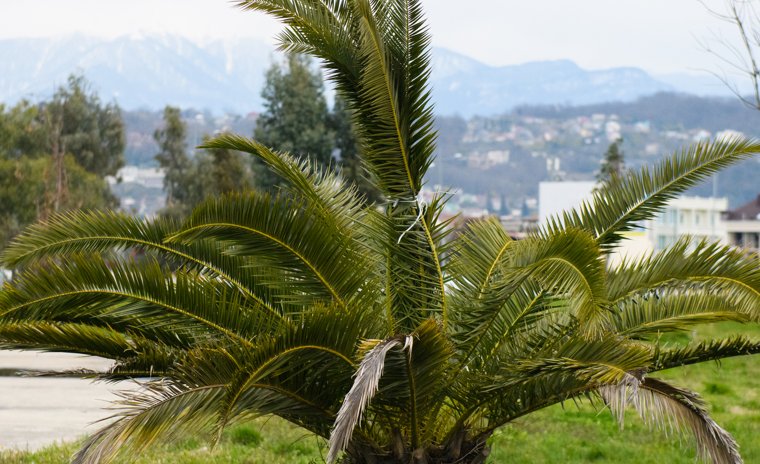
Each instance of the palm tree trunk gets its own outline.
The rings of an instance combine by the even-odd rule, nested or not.
[[[445,448],[434,447],[425,449],[421,448],[413,451],[405,449],[394,452],[383,452],[367,447],[351,447],[342,464],[477,464],[485,463],[490,453],[490,448],[486,441],[488,437],[479,437],[474,440],[462,442],[460,446],[456,447],[449,446]]]

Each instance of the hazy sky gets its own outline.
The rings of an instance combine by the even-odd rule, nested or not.
[[[656,73],[685,72],[715,68],[717,64],[698,42],[717,35],[733,40],[734,31],[709,14],[698,0],[424,0],[435,44],[463,53],[493,65],[513,64],[536,60],[568,58],[587,68],[600,68],[616,66],[637,66]],[[258,13],[240,12],[227,0],[0,0],[0,38],[58,35],[75,32],[110,37],[139,32],[169,32],[198,38],[205,37],[254,36],[270,41],[280,26]],[[720,9],[724,0],[706,0],[707,5]]]

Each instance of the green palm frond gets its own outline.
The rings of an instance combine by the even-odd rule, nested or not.
[[[421,2],[414,0],[387,2],[359,0],[353,2],[331,1],[245,0],[237,2],[242,8],[266,12],[282,20],[288,27],[280,37],[281,48],[289,51],[309,53],[322,59],[328,71],[328,77],[336,83],[336,89],[345,99],[353,111],[366,163],[378,181],[378,185],[388,198],[408,200],[417,197],[424,175],[432,160],[435,136],[432,126],[432,106],[427,82],[430,71],[429,56],[429,34],[423,18]]]
[[[623,238],[621,234],[634,228],[641,222],[653,218],[666,207],[667,202],[717,171],[750,157],[760,152],[760,145],[757,141],[738,138],[699,143],[656,164],[652,170],[646,166],[604,185],[599,191],[595,192],[593,198],[576,209],[565,213],[562,217],[554,217],[546,227],[547,230],[560,230],[564,227],[582,227],[593,233],[601,247],[607,251],[616,247]]]
[[[144,248],[161,249],[167,253],[179,252],[163,245],[163,238],[180,226],[170,219],[160,219],[149,221],[114,212],[88,212],[72,211],[56,215],[47,222],[33,225],[15,239],[4,251],[2,259],[3,264],[9,267],[25,266],[51,255],[63,255],[71,253],[102,253],[114,250],[122,251],[132,248]]]
[[[0,292],[0,316],[5,321],[73,321],[133,330],[145,336],[154,333],[149,330],[168,331],[167,338],[181,340],[177,334],[195,337],[224,336],[248,345],[259,334],[280,325],[279,319],[251,302],[247,303],[240,293],[219,281],[199,278],[193,274],[176,273],[171,276],[157,261],[148,259],[137,262],[108,262],[96,256],[69,257],[65,263],[50,262],[30,269],[19,277],[15,285]]]
[[[96,464],[110,461],[118,453],[126,449],[138,453],[158,440],[167,440],[178,437],[190,430],[194,433],[210,430],[218,414],[219,403],[224,393],[224,385],[207,385],[188,387],[162,382],[143,384],[147,392],[123,393],[123,400],[118,404],[123,410],[113,416],[116,421],[88,438],[71,462],[77,464]]]
[[[609,311],[608,307],[605,265],[599,248],[591,235],[579,229],[568,228],[562,231],[546,236],[534,236],[515,243],[511,251],[511,255],[513,269],[505,285],[509,286],[509,281],[531,277],[540,282],[543,287],[556,296],[566,298],[569,311],[584,325],[584,329],[592,336],[599,336],[607,323]]]
[[[710,340],[694,343],[684,347],[664,349],[659,349],[653,361],[653,370],[664,370],[681,366],[711,361],[719,361],[726,358],[756,354],[760,353],[760,340],[752,340],[743,336],[735,336],[730,338]]]
[[[741,322],[746,322],[750,319],[750,315],[746,314],[747,308],[741,301],[737,301],[731,292],[706,293],[702,292],[687,291],[679,293],[668,293],[653,295],[646,299],[630,300],[618,306],[613,319],[616,331],[628,337],[639,337],[661,333],[687,330],[691,327],[705,324],[730,321]]]
[[[41,321],[37,322],[6,322],[0,323],[0,349],[29,349],[43,351],[51,351],[70,352],[112,359],[121,359],[136,355],[134,343],[125,335],[107,328],[80,324]]]
[[[760,297],[760,261],[755,257],[748,257],[739,250],[731,247],[705,241],[695,242],[687,237],[681,239],[670,248],[658,253],[624,265],[609,272],[609,298],[613,304],[651,294],[653,289],[670,289],[681,291],[696,287],[706,290],[731,292],[733,299],[741,299],[745,309],[745,313],[757,320]]]
[[[431,162],[435,134],[432,128],[432,107],[426,83],[429,72],[428,35],[421,18],[419,1],[377,3],[366,0],[359,0],[353,3],[355,14],[358,19],[360,52],[365,65],[362,73],[358,95],[344,95],[354,111],[361,140],[366,145],[364,158],[377,179],[382,190],[390,199],[412,199],[419,193],[424,175]]]
[[[631,371],[640,371],[648,366],[652,356],[652,349],[641,344],[629,342],[622,338],[609,338],[589,341],[586,337],[568,337],[558,344],[547,335],[547,343],[527,356],[519,358],[512,356],[504,358],[493,373],[480,374],[479,390],[470,391],[471,398],[466,401],[473,405],[463,417],[467,420],[479,410],[487,408],[489,421],[485,429],[493,430],[504,424],[551,405],[585,395],[602,385],[617,384],[626,378]]]
[[[453,246],[453,255],[450,266],[458,291],[472,298],[476,298],[482,295],[491,284],[492,279],[504,274],[510,261],[509,247],[513,244],[513,240],[501,224],[495,217],[469,224],[467,229],[458,239]]]
[[[454,287],[451,292],[453,330],[452,336],[458,349],[465,352],[463,366],[475,352],[479,352],[479,359],[485,360],[503,346],[518,343],[516,333],[531,329],[534,325],[550,322],[546,317],[549,311],[563,311],[563,303],[545,291],[544,287],[534,278],[515,275],[512,247],[514,243],[497,220],[487,220],[474,223],[452,246],[453,254],[449,267],[454,277]]]
[[[290,397],[290,401],[298,401],[302,406],[321,407],[323,412],[320,420],[307,429],[326,437],[335,413],[356,366],[353,358],[356,340],[372,335],[366,332],[368,325],[361,322],[364,317],[361,313],[343,313],[343,317],[335,318],[335,312],[325,308],[304,315],[300,326],[289,327],[265,343],[261,343],[256,349],[236,356],[239,364],[234,375],[229,376],[230,381],[224,401],[224,409],[221,418],[220,429],[230,420],[249,411],[265,414],[280,413],[275,410],[252,411],[245,403],[246,395],[252,390],[268,389]],[[312,380],[316,374],[321,379],[317,384]],[[314,366],[305,370],[304,366]]]
[[[283,187],[292,196],[313,205],[316,211],[323,210],[322,219],[335,225],[347,236],[351,236],[355,228],[361,224],[364,211],[355,186],[348,185],[335,173],[320,170],[306,159],[300,160],[284,153],[278,153],[252,140],[231,134],[224,134],[206,142],[201,148],[214,148],[235,150],[251,154],[257,157],[286,182]]]
[[[289,295],[291,304],[312,304],[319,300],[332,300],[345,308],[356,296],[371,297],[375,289],[368,287],[361,294],[358,290],[374,280],[370,277],[374,267],[358,249],[360,245],[346,236],[336,240],[336,231],[334,227],[319,220],[319,213],[287,197],[264,194],[239,194],[221,199],[212,199],[196,209],[186,224],[174,235],[168,238],[169,243],[184,243],[210,238],[235,245],[226,247],[223,252],[252,259],[249,266],[253,270],[262,263],[267,271],[276,270],[276,275],[262,275],[269,287],[281,287],[279,295]],[[295,282],[300,290],[291,290]]]
[[[432,315],[440,315],[445,325],[448,320],[446,294],[446,287],[449,277],[443,260],[449,248],[446,241],[451,232],[445,221],[437,221],[443,197],[435,197],[430,206],[415,202],[407,204],[389,205],[386,216],[376,212],[367,216],[368,225],[366,229],[371,248],[380,259],[384,292],[386,296],[384,303],[391,333],[402,332],[410,333]]]
[[[519,384],[521,379],[531,379],[542,376],[569,375],[584,381],[599,384],[610,384],[622,381],[628,372],[643,369],[648,365],[651,358],[651,350],[647,347],[620,339],[610,337],[603,340],[590,342],[582,338],[574,338],[569,340],[550,352],[540,353],[536,358],[520,360],[504,374],[508,377],[514,376]]]
[[[355,19],[348,3],[342,0],[299,2],[288,0],[236,0],[236,4],[243,9],[263,12],[281,20],[288,27],[279,35],[280,49],[288,52],[310,54],[323,60],[326,67],[342,88],[354,88],[357,84],[360,72],[359,58],[356,52],[355,31]]]
[[[207,241],[195,241],[188,245],[167,244],[164,239],[175,233],[181,225],[170,218],[143,219],[116,212],[86,212],[72,211],[55,216],[44,224],[33,225],[16,239],[3,253],[2,262],[9,267],[27,266],[47,259],[51,256],[62,257],[73,254],[96,253],[108,255],[112,252],[128,253],[134,249],[153,254],[181,266],[198,271],[211,278],[224,279],[273,313],[280,311],[278,302],[274,302],[270,289],[260,284],[247,269],[245,262],[238,258],[220,253],[217,244]]]

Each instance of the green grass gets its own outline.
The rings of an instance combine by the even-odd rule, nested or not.
[[[626,419],[625,429],[621,431],[607,410],[599,412],[586,403],[577,408],[572,401],[533,414],[500,430],[493,436],[490,463],[535,464],[563,462],[573,464],[589,463],[646,464],[694,464],[695,450],[688,440],[670,437],[658,430],[649,430],[632,413]],[[285,463],[302,464],[323,462],[324,443],[277,418],[236,427],[227,431],[222,442],[212,451],[198,439],[188,439],[174,445],[157,447],[144,454],[135,462],[139,464],[232,464]],[[736,437],[746,463],[760,462],[760,381],[760,356],[728,359],[718,365],[710,363],[671,370],[656,375],[703,394],[714,419]],[[0,453],[0,463],[15,464],[64,464],[76,449],[76,444],[50,446],[38,452]],[[741,331],[758,337],[759,329],[732,325],[727,328],[707,327],[700,333],[710,335]],[[682,344],[693,337],[680,335],[668,341]]]
[[[279,419],[262,420],[231,428],[226,431],[222,440],[212,451],[205,442],[196,438],[189,438],[170,445],[153,447],[136,460],[122,459],[118,463],[153,464],[253,464],[265,463],[280,464],[308,464],[313,462],[322,463],[320,448],[324,448],[324,442]],[[36,452],[0,452],[0,464],[59,464],[68,463],[70,457],[77,449],[77,443],[52,445]]]

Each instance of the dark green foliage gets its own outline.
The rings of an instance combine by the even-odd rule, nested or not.
[[[16,234],[39,219],[40,214],[44,211],[52,209],[53,194],[48,187],[50,183],[50,174],[53,169],[53,163],[48,157],[32,158],[24,156],[18,159],[0,159],[0,249],[4,248]],[[67,196],[59,206],[59,211],[66,211],[76,209],[103,209],[112,206],[110,192],[106,183],[95,175],[86,171],[69,155],[65,158],[66,182]]]
[[[164,190],[166,194],[166,207],[162,210],[163,214],[179,218],[185,218],[193,208],[209,197],[235,192],[240,192],[250,189],[251,175],[250,169],[240,153],[224,148],[214,148],[207,151],[197,151],[192,159],[187,155],[186,138],[186,125],[182,119],[179,109],[167,106],[164,112],[164,127],[155,132],[154,137],[159,146],[160,151],[155,157],[164,171]]]
[[[597,175],[597,181],[601,184],[612,182],[614,178],[618,178],[623,175],[625,168],[625,161],[624,154],[621,147],[623,140],[619,138],[609,145],[603,157],[599,173]]]
[[[71,75],[66,86],[58,89],[50,102],[43,106],[43,111],[62,115],[60,136],[65,143],[66,152],[71,153],[79,165],[86,170],[99,176],[114,175],[124,163],[125,134],[120,108],[114,104],[103,105],[96,93],[91,90],[87,81],[81,76]]]
[[[159,152],[154,157],[164,171],[164,190],[166,194],[166,209],[179,208],[187,208],[191,207],[190,197],[192,193],[192,187],[188,182],[192,177],[192,165],[187,153],[187,149],[185,141],[186,135],[186,127],[182,119],[178,108],[167,106],[164,111],[164,127],[155,131],[154,138],[159,146]]]
[[[324,95],[321,75],[313,69],[309,59],[302,55],[290,54],[284,64],[276,63],[267,71],[265,87],[262,91],[265,111],[258,117],[254,136],[258,141],[269,147],[311,160],[321,166],[327,166],[332,162],[333,134],[330,128],[330,119]],[[264,189],[269,189],[283,182],[256,161],[256,187]]]
[[[335,145],[340,161],[341,172],[344,178],[357,186],[359,191],[371,204],[380,200],[380,192],[368,177],[369,173],[365,169],[361,159],[360,150],[360,145],[356,137],[351,114],[344,101],[340,96],[336,96],[330,120],[332,129],[335,135]]]
[[[211,183],[210,184],[211,195],[217,196],[228,193],[245,191],[251,188],[251,177],[249,163],[245,162],[243,156],[238,152],[223,148],[208,149],[208,156],[210,160]],[[201,172],[207,169],[201,168]]]
[[[66,87],[60,87],[51,100],[35,106],[25,101],[7,109],[0,105],[0,249],[4,248],[13,236],[35,221],[48,218],[53,214],[74,209],[97,209],[117,206],[117,202],[103,176],[114,174],[123,163],[124,131],[119,108],[114,105],[102,105],[97,95],[90,91],[88,83],[82,77],[70,76]]]
[[[48,135],[42,120],[40,107],[33,105],[25,100],[8,109],[0,103],[0,158],[18,159],[23,156],[40,157],[46,152],[48,144]]]

